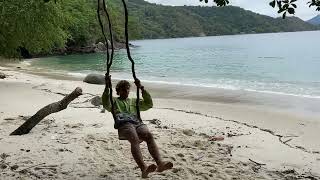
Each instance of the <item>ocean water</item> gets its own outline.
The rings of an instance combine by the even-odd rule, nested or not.
[[[320,62],[319,45],[320,31],[312,32],[279,33],[223,36],[148,40],[130,41],[136,46],[131,49],[131,54],[135,62],[137,77],[143,81],[182,85],[187,85],[201,87],[207,87],[268,93],[320,99]],[[73,76],[83,77],[87,74],[92,73],[97,73],[104,74],[106,67],[106,55],[102,53],[95,54],[60,56],[35,59],[23,62],[31,65],[32,68],[50,73],[58,73]],[[111,73],[113,78],[118,79],[132,79],[131,70],[131,64],[127,58],[125,50],[116,51]]]

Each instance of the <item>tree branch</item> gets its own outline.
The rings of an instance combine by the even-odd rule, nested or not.
[[[60,101],[53,103],[50,104],[46,106],[41,109],[18,128],[13,132],[9,135],[19,135],[28,134],[31,130],[34,127],[44,118],[50,114],[58,112],[67,108],[68,104],[79,96],[82,95],[82,89],[79,87],[77,87],[73,92],[66,96]]]

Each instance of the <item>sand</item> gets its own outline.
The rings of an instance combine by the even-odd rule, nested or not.
[[[278,111],[266,106],[249,103],[240,98],[230,98],[227,93],[220,93],[219,97],[213,94],[205,93],[207,97],[201,98],[190,89],[186,88],[182,93],[175,92],[173,87],[145,83],[146,87],[154,97],[154,108],[141,114],[146,123],[154,135],[164,159],[174,162],[174,168],[168,171],[150,174],[150,179],[299,179],[320,179],[320,165],[319,118],[288,111]],[[140,172],[130,153],[130,146],[128,142],[118,140],[117,132],[113,128],[113,122],[111,114],[103,111],[102,107],[91,105],[90,100],[96,96],[100,96],[104,88],[100,85],[93,85],[70,79],[54,79],[27,73],[14,67],[0,67],[0,71],[8,76],[4,79],[0,79],[0,179],[140,179]],[[21,136],[9,136],[9,134],[22,124],[25,120],[46,105],[61,100],[67,94],[72,92],[76,87],[82,87],[84,94],[72,102],[66,110],[47,116],[28,134]],[[141,146],[145,160],[148,164],[153,162],[144,142]],[[225,141],[210,141],[210,136],[225,136]]]

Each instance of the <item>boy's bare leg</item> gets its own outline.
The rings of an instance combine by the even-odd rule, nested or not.
[[[171,162],[166,162],[162,160],[159,150],[155,141],[152,134],[147,127],[148,126],[143,125],[137,129],[139,137],[143,140],[146,141],[148,148],[149,152],[153,158],[156,162],[158,166],[157,171],[160,172],[164,171],[165,170],[170,169],[174,166],[173,165]]]
[[[158,172],[162,172],[166,170],[171,169],[173,166],[174,165],[170,162],[163,161],[160,155],[159,150],[155,141],[152,135],[146,139],[146,140],[149,152],[156,162],[158,166],[157,170]]]
[[[140,148],[140,140],[138,136],[135,128],[131,128],[129,125],[128,127],[124,127],[125,129],[125,133],[126,139],[130,142],[131,146],[131,152],[133,156],[134,159],[138,165],[142,172],[142,178],[147,178],[149,173],[154,172],[157,168],[157,166],[153,164],[149,166],[147,166],[143,160],[143,157]]]

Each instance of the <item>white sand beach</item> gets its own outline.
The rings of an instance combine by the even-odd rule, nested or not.
[[[148,83],[142,82],[153,96],[154,106],[151,110],[142,112],[142,117],[154,135],[164,159],[172,161],[174,165],[174,169],[164,172],[150,174],[150,179],[320,179],[320,173],[320,118],[316,115],[309,115],[291,110],[286,111],[277,110],[263,104],[252,104],[246,100],[260,95],[250,94],[243,96],[230,96],[227,91],[219,90],[219,93],[204,89],[199,92],[194,89],[185,87],[183,91],[177,91],[173,86]],[[102,106],[95,106],[89,101],[96,96],[101,96],[104,86],[88,84],[78,80],[66,79],[57,79],[26,73],[21,68],[0,66],[0,71],[8,76],[0,81],[0,179],[136,179],[140,179],[140,172],[130,153],[130,147],[128,142],[118,140],[117,132],[113,127],[112,115],[108,112],[102,110]],[[77,87],[82,87],[83,95],[71,102],[67,109],[47,116],[28,134],[20,136],[8,136],[29,117],[48,104],[61,100],[65,95],[70,93]],[[143,154],[147,163],[153,163],[152,159],[148,152],[146,144],[142,143]],[[223,141],[210,141],[210,136],[225,136]],[[286,101],[299,103],[298,101],[279,98],[279,103]]]

